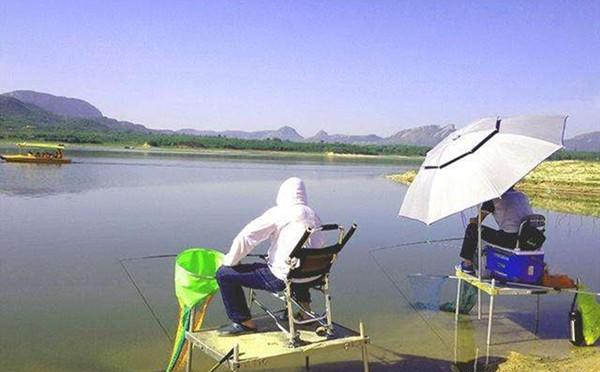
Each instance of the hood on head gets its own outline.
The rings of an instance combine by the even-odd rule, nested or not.
[[[307,200],[306,191],[304,183],[300,178],[296,177],[292,177],[284,181],[281,185],[277,196],[276,203],[279,206],[287,206],[299,204],[307,205]]]

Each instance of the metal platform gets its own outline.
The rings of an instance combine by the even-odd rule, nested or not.
[[[540,295],[558,294],[562,292],[553,288],[515,283],[504,283],[498,282],[494,279],[480,279],[474,275],[467,274],[457,268],[455,276],[457,280],[457,293],[456,300],[455,321],[458,321],[461,290],[461,284],[463,280],[481,291],[489,295],[490,299],[488,318],[488,325],[486,342],[488,346],[491,345],[492,331],[492,325],[494,306],[494,300],[496,296],[536,296],[535,333],[536,335],[539,327],[540,301]]]
[[[278,329],[270,318],[255,318],[260,332],[231,337],[219,337],[216,328],[212,328],[195,332],[186,332],[186,338],[192,346],[188,355],[188,371],[191,371],[191,350],[199,349],[219,363],[222,359],[232,372],[242,369],[267,369],[284,364],[298,358],[304,357],[306,368],[310,366],[310,356],[322,353],[326,353],[336,350],[342,350],[349,351],[356,348],[361,349],[364,371],[368,371],[367,345],[370,339],[365,335],[363,324],[359,325],[359,332],[350,329],[334,322],[334,336],[330,338],[318,336],[313,329],[307,328],[298,330],[300,334],[300,345],[290,348],[287,336]]]

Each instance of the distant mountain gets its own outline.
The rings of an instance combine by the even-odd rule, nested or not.
[[[3,94],[6,96],[18,99],[19,101],[37,106],[46,111],[59,115],[63,115],[69,117],[92,118],[99,118],[103,117],[102,112],[89,103],[80,99],[57,96],[49,94],[26,90],[19,90]]]
[[[564,141],[565,146],[566,150],[581,151],[600,152],[600,131],[596,131],[588,133],[579,135],[572,138]]]
[[[191,128],[186,128],[175,131],[178,134],[186,135],[203,136],[218,136],[220,133],[216,131],[210,130],[198,130]]]
[[[325,130],[321,130],[313,136],[306,139],[305,141],[309,142],[324,143],[337,143],[360,144],[374,144],[383,141],[383,138],[373,134],[365,135],[351,135],[335,134],[329,135]]]
[[[254,131],[256,132],[226,130],[227,131],[199,130],[188,128],[179,130],[175,133],[188,135],[207,136],[223,136],[231,138],[250,139],[256,139],[277,138],[283,140],[299,142],[328,143],[361,144],[405,144],[430,147],[436,144],[455,129],[453,125],[441,126],[431,125],[403,130],[389,137],[384,138],[374,134],[362,135],[329,134],[325,131],[321,130],[311,137],[305,138],[300,135],[293,127],[286,126],[273,131]]]
[[[384,139],[384,144],[397,144],[416,145],[430,147],[434,146],[456,129],[454,125],[450,124],[445,126],[431,125],[424,126],[402,130],[391,136]]]
[[[50,94],[21,90],[0,95],[0,128],[13,130],[25,127],[32,128],[53,128],[104,131],[130,131],[142,133],[149,133],[153,131],[139,124],[104,117],[100,111],[88,102],[78,99],[55,96]]]
[[[285,126],[275,130],[255,131],[251,132],[247,131],[233,131],[231,130],[221,131],[186,129],[177,130],[177,133],[181,134],[203,136],[222,136],[231,138],[250,139],[265,139],[270,138],[275,139],[275,138],[288,141],[297,142],[304,140],[304,139],[293,127]]]
[[[276,130],[250,131],[227,130],[223,131],[207,130],[199,130],[188,128],[175,131],[150,129],[140,124],[105,117],[99,109],[82,99],[63,97],[27,90],[18,90],[0,95],[0,135],[25,129],[29,130],[42,129],[48,133],[52,128],[81,131],[88,130],[106,132],[117,131],[124,132],[166,134],[178,134],[200,136],[221,136],[233,138],[262,140],[269,138],[295,142],[362,144],[397,144],[433,147],[457,128],[453,125],[428,125],[402,130],[389,137],[381,137],[374,134],[364,135],[329,134],[322,129],[312,137],[304,138],[291,126],[284,126]],[[565,140],[565,146],[568,150],[600,152],[600,130]]]
[[[5,115],[11,116],[15,116],[32,115],[30,114],[45,112],[45,111],[34,105],[28,104],[17,99],[9,96],[0,95],[0,114]]]

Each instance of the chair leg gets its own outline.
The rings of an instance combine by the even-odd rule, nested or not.
[[[333,330],[332,311],[330,291],[329,284],[329,277],[327,274],[324,279],[324,288],[323,286],[324,291],[326,311],[327,321],[327,328],[328,335],[333,335]]]
[[[252,308],[254,301],[254,289],[252,288],[249,289],[248,302],[248,306],[250,313],[252,312]]]

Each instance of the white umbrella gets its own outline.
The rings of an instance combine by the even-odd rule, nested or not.
[[[522,116],[503,119],[495,118],[482,119],[452,133],[427,153],[426,158],[405,196],[399,215],[411,218],[430,224],[446,217],[500,196],[537,166],[541,162],[563,147],[563,136],[567,117],[559,115],[551,116]]]
[[[522,116],[503,119],[491,118],[482,119],[452,133],[427,153],[426,158],[405,196],[399,214],[429,224],[464,210],[500,196],[537,166],[541,162],[563,147],[563,138],[567,116]],[[478,219],[478,262],[481,263],[481,220]],[[479,292],[478,297],[478,318],[481,318],[481,297]],[[481,279],[482,269],[480,264],[477,277]]]

